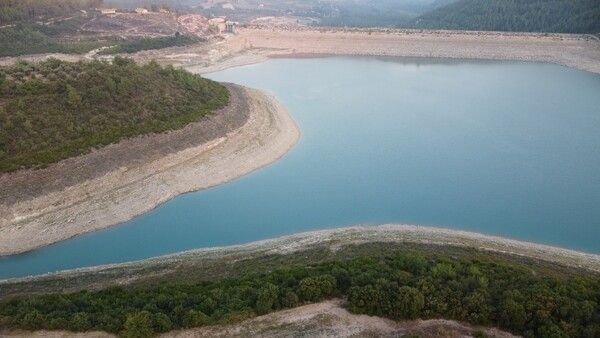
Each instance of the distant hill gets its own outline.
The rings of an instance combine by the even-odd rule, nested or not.
[[[82,10],[88,10],[102,6],[103,0],[16,0],[0,0],[0,25],[16,22],[32,20],[37,20],[43,18],[50,18],[67,16]]]
[[[439,7],[421,15],[409,24],[410,27],[429,29],[488,30],[505,31],[546,32],[577,33],[600,33],[600,0],[459,0],[445,6]]]

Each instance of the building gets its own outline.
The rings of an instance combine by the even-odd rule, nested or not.
[[[232,21],[227,21],[225,24],[225,28],[226,32],[231,33],[237,33],[237,27],[239,24],[238,22]]]
[[[136,8],[135,11],[135,13],[142,14],[147,14],[150,12],[145,8]]]
[[[97,11],[101,13],[102,14],[106,14],[104,15],[111,14],[116,14],[116,9],[114,8],[97,8]]]

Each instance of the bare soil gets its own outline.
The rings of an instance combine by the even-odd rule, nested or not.
[[[203,327],[186,330],[174,331],[161,335],[160,337],[186,338],[191,337],[397,337],[409,335],[425,337],[471,337],[476,333],[484,333],[486,337],[510,338],[514,335],[494,328],[475,327],[471,325],[450,320],[435,319],[431,320],[396,321],[374,316],[352,314],[343,307],[344,302],[338,298],[319,303],[306,305],[287,310],[279,311],[234,324]]]

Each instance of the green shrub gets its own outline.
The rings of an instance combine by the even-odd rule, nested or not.
[[[0,302],[0,329],[66,329],[75,331],[102,330],[130,337],[143,337],[168,330],[239,321],[250,317],[279,309],[339,296],[347,298],[347,307],[352,312],[386,317],[396,320],[423,318],[445,318],[469,322],[473,324],[498,327],[526,337],[598,337],[600,333],[600,277],[594,274],[570,275],[546,273],[525,268],[519,263],[508,263],[491,259],[479,260],[436,255],[425,259],[400,254],[390,257],[366,256],[343,261],[324,262],[311,266],[285,266],[263,274],[252,273],[222,280],[185,283],[174,281],[159,284],[124,288],[115,287],[98,291],[26,296]],[[336,280],[347,280],[347,288]],[[491,282],[481,282],[482,278]]]

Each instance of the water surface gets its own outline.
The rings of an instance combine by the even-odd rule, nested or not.
[[[553,65],[530,63],[343,58],[277,59],[260,64],[231,69],[210,75],[213,79],[238,83],[271,91],[286,105],[300,126],[302,138],[299,144],[281,160],[249,175],[219,187],[180,196],[150,212],[122,225],[78,237],[29,253],[0,259],[0,277],[13,277],[85,266],[128,261],[195,248],[236,244],[303,231],[352,225],[394,222],[438,226],[510,237],[596,253],[600,251],[600,76]]]

